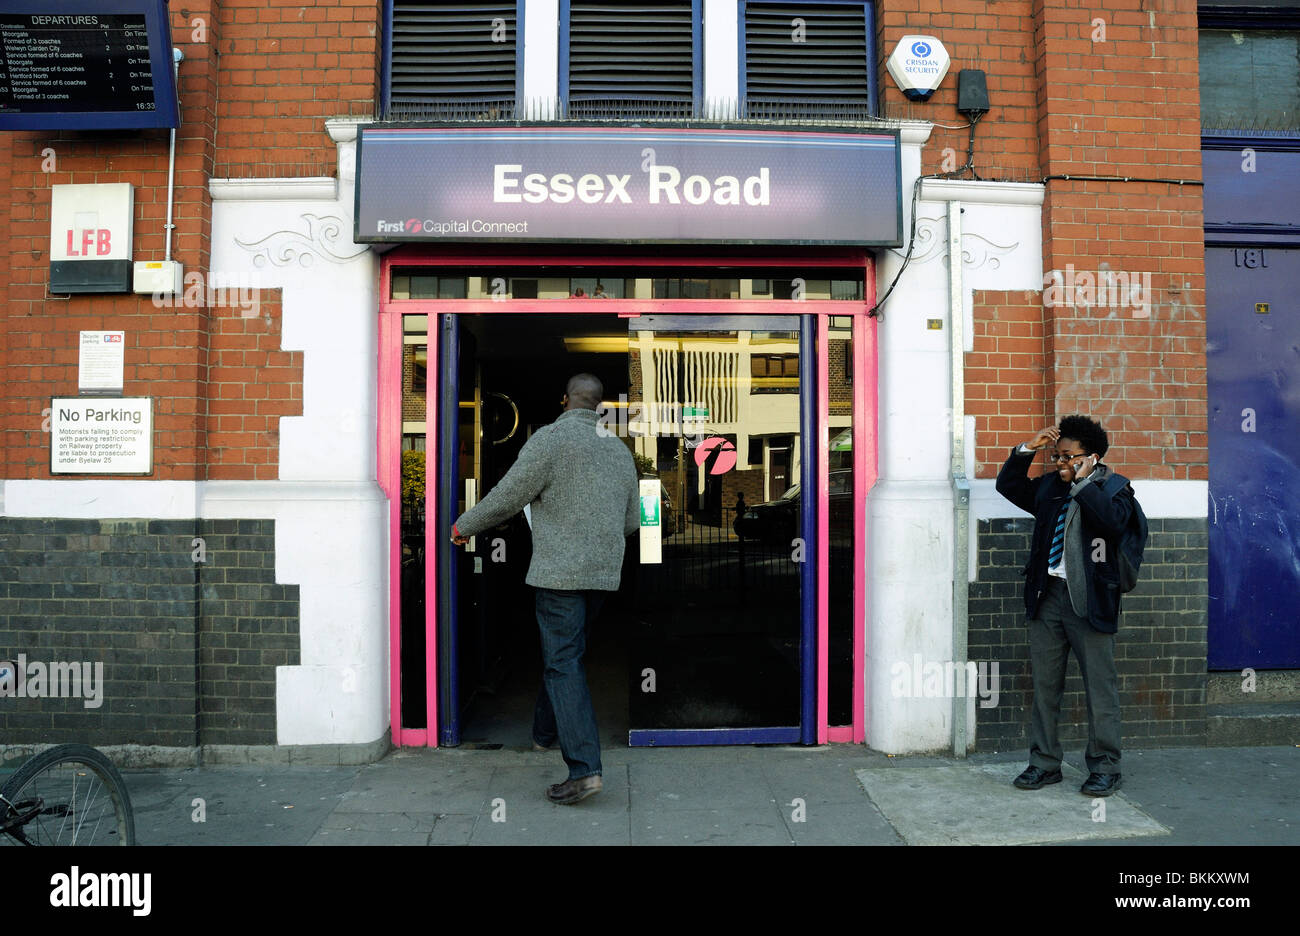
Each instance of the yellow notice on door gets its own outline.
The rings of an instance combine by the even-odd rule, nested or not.
[[[657,478],[639,480],[640,520],[640,563],[645,564],[661,564],[662,558],[661,486]]]

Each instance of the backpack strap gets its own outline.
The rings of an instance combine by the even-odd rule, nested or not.
[[[1112,497],[1121,491],[1127,486],[1131,484],[1130,480],[1117,472],[1111,471],[1101,486],[1103,491],[1108,495]]]

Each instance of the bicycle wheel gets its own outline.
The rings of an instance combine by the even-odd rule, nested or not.
[[[81,744],[63,744],[48,749],[27,760],[0,789],[0,828],[8,834],[0,834],[0,845],[135,845],[133,812],[124,782],[110,760],[95,748]]]

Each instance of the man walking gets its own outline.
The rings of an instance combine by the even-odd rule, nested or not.
[[[555,804],[573,804],[602,790],[598,729],[583,666],[587,624],[596,616],[607,592],[618,590],[626,537],[639,528],[638,480],[634,460],[625,444],[599,427],[597,410],[604,386],[593,374],[575,374],[568,382],[561,416],[532,435],[509,471],[482,501],[459,517],[452,527],[452,541],[459,544],[503,522],[529,504],[534,548],[526,582],[536,588],[536,609],[543,654],[543,683],[534,712],[533,749],[547,749],[558,740],[570,775],[565,782],[549,786],[546,797]]]
[[[1090,733],[1085,758],[1090,773],[1080,792],[1089,796],[1107,796],[1120,788],[1121,715],[1114,652],[1119,613],[1118,543],[1135,507],[1128,484],[1104,487],[1110,469],[1099,461],[1108,449],[1108,439],[1100,424],[1084,416],[1070,416],[1014,449],[999,473],[995,488],[1010,502],[1035,516],[1030,557],[1024,571],[1034,697],[1031,720],[1029,765],[1013,782],[1020,789],[1035,789],[1061,781],[1062,749],[1057,732],[1068,654],[1073,649],[1085,685]],[[1035,452],[1050,445],[1055,448],[1048,458],[1055,469],[1031,480],[1026,474]]]

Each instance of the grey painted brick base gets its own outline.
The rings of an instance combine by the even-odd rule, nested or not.
[[[327,766],[368,764],[382,759],[392,748],[388,730],[379,738],[367,743],[310,745],[208,745],[193,747],[173,747],[150,745],[103,745],[97,747],[120,769],[159,767],[188,767],[245,764],[286,764]],[[22,761],[51,746],[47,744],[0,744],[0,763],[16,767]]]
[[[82,685],[80,697],[0,698],[0,738],[7,744],[76,742],[187,750],[202,746],[275,745],[275,666],[299,663],[299,587],[274,582],[274,520],[55,519],[0,517],[0,661],[25,655],[31,675],[34,663],[102,664],[102,700],[95,706]],[[201,561],[195,560],[196,538],[203,540]]]
[[[1124,745],[1137,748],[1207,744],[1207,531],[1204,519],[1153,519],[1138,587],[1123,596],[1116,654],[1122,708]],[[1027,749],[1032,688],[1021,569],[1029,553],[1032,517],[978,521],[978,580],[970,585],[968,660],[999,662],[1000,699],[994,708],[977,708],[977,751]],[[1087,742],[1087,712],[1085,695],[1074,654],[1070,655],[1059,732],[1065,748],[1081,748]]]

